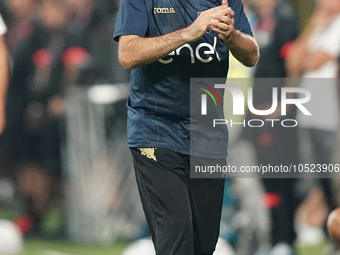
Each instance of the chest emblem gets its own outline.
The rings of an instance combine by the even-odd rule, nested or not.
[[[159,8],[155,7],[154,9],[154,13],[161,14],[170,14],[175,13],[175,9],[173,8]]]

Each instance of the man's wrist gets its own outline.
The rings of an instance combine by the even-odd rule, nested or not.
[[[191,33],[191,29],[190,31],[191,27],[189,26],[187,27],[186,27],[181,30],[181,34],[180,34],[182,42],[185,43],[191,42],[193,39]]]
[[[181,30],[180,37],[182,41],[189,41],[188,27],[187,27],[185,28],[184,28]]]
[[[236,36],[237,38],[238,32],[234,27],[228,36],[222,35],[220,33],[220,37],[227,46],[233,42],[235,38]]]

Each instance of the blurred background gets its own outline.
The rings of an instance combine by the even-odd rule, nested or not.
[[[125,104],[128,93],[129,73],[120,66],[117,56],[117,43],[112,40],[119,0],[0,0],[0,12],[8,28],[5,39],[11,62],[11,78],[7,96],[6,125],[0,139],[0,237],[20,248],[23,255],[85,255],[89,254],[136,255],[150,255],[154,254],[136,188],[132,163],[126,140],[126,111]],[[330,83],[320,92],[316,89],[311,94],[320,95],[326,93],[325,102],[333,102],[330,123],[321,127],[312,122],[290,129],[265,127],[256,129],[230,127],[230,165],[243,165],[310,163],[330,164],[339,162],[338,84],[340,56],[340,0],[243,0],[248,17],[261,48],[261,59],[254,69],[243,68],[235,59],[231,59],[229,77],[244,79],[243,90],[253,86],[254,102],[258,109],[265,109],[271,102],[272,87],[262,87],[256,78],[324,78]],[[215,255],[303,255],[336,254],[336,250],[328,236],[325,226],[328,213],[339,205],[338,177],[303,179],[261,179],[254,174],[254,178],[227,178],[221,229],[221,236]],[[231,96],[226,94],[226,115],[231,117]],[[296,109],[289,109],[289,118],[299,119]],[[238,120],[253,118],[249,113]],[[15,225],[17,229],[10,229],[9,222]],[[21,237],[24,242],[21,250]]]

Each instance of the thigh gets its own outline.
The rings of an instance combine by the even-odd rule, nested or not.
[[[155,247],[157,255],[184,255],[193,255],[193,236],[192,217],[189,196],[189,171],[187,163],[180,154],[161,148],[136,148],[131,150],[133,156],[137,183],[143,207],[150,231]]]
[[[217,179],[190,179],[190,197],[193,221],[194,233],[194,239],[195,255],[208,255],[212,254],[215,248],[219,235],[221,215],[223,199],[225,180],[224,178],[219,178]],[[208,159],[212,161],[210,165],[226,165],[226,159]],[[206,162],[205,158],[204,162]]]

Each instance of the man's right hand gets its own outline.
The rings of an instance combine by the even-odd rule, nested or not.
[[[204,34],[206,30],[210,29],[212,19],[214,14],[221,15],[222,15],[223,10],[227,9],[228,6],[224,5],[220,5],[222,6],[215,7],[205,11],[201,13],[195,21],[183,31],[183,37],[184,37],[186,41],[190,42],[199,40]]]

